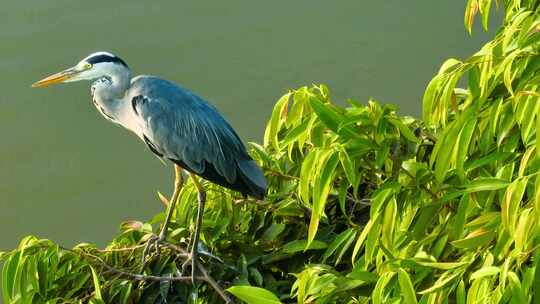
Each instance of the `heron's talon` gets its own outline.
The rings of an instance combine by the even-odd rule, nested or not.
[[[196,270],[198,266],[198,255],[192,251],[186,258],[181,267],[181,275],[183,276],[187,273],[187,269],[188,265],[191,265],[191,272],[190,270],[191,280],[192,284],[195,285],[195,282]]]
[[[142,260],[143,270],[151,255],[155,252],[158,257],[160,254],[161,244],[164,240],[164,238],[160,236],[154,235],[152,235],[147,241],[142,253]]]
[[[191,264],[192,260],[191,261],[191,256],[190,254],[182,264],[181,269],[181,274],[183,277],[186,273],[187,266]]]

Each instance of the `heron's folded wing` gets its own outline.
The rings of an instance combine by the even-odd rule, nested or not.
[[[133,100],[133,110],[139,118],[143,134],[151,143],[153,147],[166,158],[183,162],[190,169],[196,173],[204,172],[206,163],[212,164],[216,171],[230,183],[235,183],[237,172],[237,162],[243,160],[249,160],[250,158],[237,134],[217,110],[199,97],[188,91],[177,90],[170,93],[170,89],[162,91],[154,90]],[[162,92],[169,93],[164,96]]]

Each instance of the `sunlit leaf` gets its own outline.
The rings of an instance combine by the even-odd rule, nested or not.
[[[522,199],[527,185],[528,179],[526,178],[520,178],[511,183],[508,187],[505,193],[501,207],[501,214],[502,222],[505,228],[509,230],[510,234],[514,232],[518,216],[519,208]]]
[[[472,28],[474,20],[474,18],[477,13],[479,9],[478,0],[468,0],[468,2],[466,6],[465,17],[464,23],[466,28],[469,33],[472,33]]]
[[[451,242],[452,245],[458,248],[470,249],[474,249],[478,247],[482,246],[489,242],[495,237],[495,233],[492,231],[484,231],[483,229],[479,229],[468,234],[465,238]]]
[[[471,274],[470,279],[471,280],[473,280],[488,276],[493,276],[499,273],[500,272],[500,268],[499,267],[491,266],[485,266],[487,267],[483,267],[480,269]]]
[[[320,172],[316,178],[312,197],[314,198],[313,203],[311,218],[308,230],[308,240],[307,247],[314,240],[318,227],[320,219],[323,215],[325,206],[327,202],[327,198],[331,188],[335,170],[339,160],[337,152],[329,151],[323,155],[319,161],[320,162],[318,166]]]
[[[492,0],[480,0],[479,3],[479,10],[482,15],[482,25],[485,31],[488,31],[489,27],[489,23],[490,11]]]
[[[415,263],[422,266],[427,267],[445,270],[448,270],[462,267],[471,263],[467,262],[430,262],[418,260],[414,260],[414,264]]]
[[[372,300],[374,304],[381,304],[385,303],[385,288],[390,281],[395,275],[397,273],[393,272],[385,272],[379,279],[372,292]]]
[[[227,291],[234,295],[243,301],[249,304],[278,304],[282,302],[271,292],[263,288],[251,286],[232,286],[227,289]]]
[[[492,191],[504,188],[508,186],[510,182],[496,178],[477,178],[466,185],[464,191],[467,192],[491,191]]]
[[[288,104],[291,93],[287,93],[282,97],[280,99],[276,104],[273,111],[269,122],[265,132],[264,139],[264,146],[269,147],[267,146],[273,145],[274,149],[279,150],[279,145],[277,135],[280,127],[281,121],[282,116],[285,111]]]
[[[513,272],[509,272],[508,277],[510,284],[511,288],[512,296],[516,301],[518,303],[527,303],[527,297],[522,289],[522,286],[518,276]]]
[[[323,123],[331,130],[341,135],[353,138],[359,137],[359,133],[349,126],[344,126],[340,128],[340,123],[344,120],[344,116],[336,111],[331,105],[322,103],[319,99],[313,97],[309,100],[313,109]]]
[[[400,268],[398,270],[398,279],[401,292],[405,300],[405,304],[413,304],[418,303],[416,296],[415,290],[410,277],[408,273],[404,270]]]
[[[302,164],[300,175],[300,183],[298,189],[300,196],[305,204],[309,204],[311,196],[310,195],[310,183],[313,176],[312,172],[315,161],[318,158],[319,150],[313,150],[307,155]]]
[[[103,301],[101,285],[99,278],[95,269],[91,266],[89,266],[92,273],[92,277],[94,286],[94,297],[96,300]]]
[[[357,240],[353,249],[352,257],[352,263],[354,263],[356,259],[356,257],[359,251],[367,237],[373,226],[374,225],[378,225],[379,214],[378,214],[373,218],[371,218],[363,228]]]
[[[450,284],[462,273],[458,272],[452,272],[448,271],[444,273],[443,273],[435,283],[430,287],[419,292],[417,293],[422,294],[428,294],[434,292],[441,289]]]

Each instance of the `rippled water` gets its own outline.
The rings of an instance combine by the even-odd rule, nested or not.
[[[451,56],[464,57],[476,50],[488,36],[478,30],[471,39],[462,26],[464,2],[452,0],[426,1],[307,1],[161,1],[157,2],[113,1],[23,1],[3,0],[0,12],[0,135],[0,249],[11,248],[25,234],[35,234],[68,245],[83,241],[103,244],[115,234],[121,221],[128,219],[148,219],[162,208],[155,195],[157,189],[169,193],[173,170],[160,164],[134,136],[102,119],[90,103],[88,83],[78,83],[42,89],[31,89],[30,84],[45,75],[76,63],[79,59],[96,50],[108,50],[117,53],[138,73],[160,75],[189,87],[215,104],[245,139],[259,141],[274,101],[288,89],[305,84],[322,82],[329,85],[336,100],[352,97],[362,102],[371,96],[381,101],[399,104],[403,113],[416,115],[420,112],[421,94],[426,84],[444,59]]]

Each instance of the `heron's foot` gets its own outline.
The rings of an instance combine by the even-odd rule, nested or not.
[[[153,254],[155,252],[158,257],[160,253],[160,248],[162,245],[161,243],[165,241],[165,236],[153,234],[147,241],[142,254],[142,262],[143,268],[145,267],[147,262],[149,259]]]
[[[191,272],[191,281],[194,286],[195,284],[195,279],[197,274],[197,270],[199,266],[198,263],[199,263],[198,258],[198,252],[196,246],[192,246],[192,250],[191,251],[182,265],[181,270],[181,274],[184,275],[188,272],[187,271],[188,266],[190,266]]]

